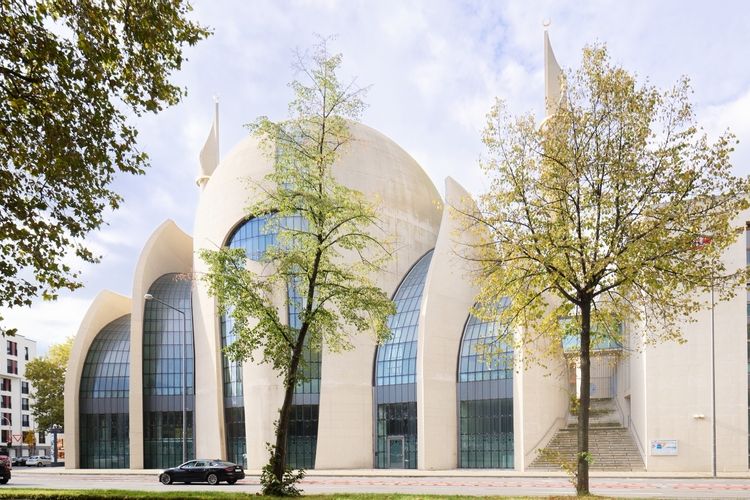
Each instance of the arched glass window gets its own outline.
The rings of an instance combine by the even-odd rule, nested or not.
[[[183,383],[185,385],[187,420],[187,457],[193,457],[194,364],[193,327],[191,293],[191,281],[183,279],[177,274],[166,274],[157,279],[148,290],[151,295],[177,309],[184,312],[184,316],[173,309],[156,300],[147,300],[144,307],[143,344],[144,447],[144,467],[154,469],[170,467],[182,462],[182,437],[183,433],[182,410]],[[185,369],[183,373],[183,355]]]
[[[79,390],[79,432],[80,468],[129,468],[129,407],[128,403],[129,383],[130,314],[117,319],[106,325],[96,336],[89,349],[84,363]]]
[[[393,297],[398,312],[387,320],[392,333],[392,337],[377,349],[375,368],[376,445],[374,465],[379,468],[417,468],[416,364],[417,350],[417,334],[420,310],[425,282],[433,252],[431,250],[419,260],[406,275]]]
[[[303,352],[305,380],[301,381],[295,389],[288,436],[287,464],[292,468],[314,469],[317,438],[320,380],[321,353],[306,348]],[[241,464],[246,449],[245,418],[243,395],[242,366],[240,362],[232,361],[223,352],[222,356],[223,374],[225,423],[228,459]],[[248,257],[253,260],[261,260],[267,248],[276,244],[277,234],[269,222],[269,216],[261,216],[246,221],[235,229],[226,241],[229,248],[244,248]],[[302,303],[293,286],[288,286],[289,301],[288,316],[290,325],[299,327],[298,311]],[[234,342],[233,321],[229,314],[224,314],[220,320],[222,349]],[[306,223],[305,219],[299,216],[285,218],[274,223],[290,229],[303,229]]]
[[[458,381],[459,429],[459,468],[514,468],[513,421],[513,395],[512,366],[513,352],[511,347],[498,339],[498,324],[494,321],[485,321],[471,314],[467,320],[462,337],[459,359]]]

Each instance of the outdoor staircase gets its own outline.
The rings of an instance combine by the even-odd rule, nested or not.
[[[595,399],[591,401],[589,429],[589,450],[593,457],[592,470],[625,471],[641,471],[645,469],[642,458],[628,429],[623,427],[618,417],[614,401],[610,399]],[[531,465],[529,469],[559,469],[562,461],[574,463],[577,450],[577,436],[578,428],[576,416],[571,416],[568,421],[568,426],[559,430],[545,448],[545,452],[539,454]]]

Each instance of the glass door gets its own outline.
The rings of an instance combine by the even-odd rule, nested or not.
[[[397,468],[402,469],[404,468],[405,442],[404,436],[387,436],[387,446],[388,468]]]

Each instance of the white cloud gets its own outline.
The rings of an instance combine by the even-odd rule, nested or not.
[[[696,110],[711,132],[729,127],[743,140],[734,157],[738,172],[750,172],[749,138],[750,70],[743,47],[750,46],[750,10],[741,2],[615,1],[556,2],[551,0],[518,2],[454,1],[450,0],[314,1],[234,1],[196,3],[194,17],[214,28],[214,36],[185,51],[188,59],[175,79],[189,90],[183,103],[158,115],[137,119],[141,146],[151,156],[152,166],[143,177],[120,177],[113,187],[126,197],[121,210],[107,216],[109,224],[90,239],[105,254],[101,264],[85,267],[86,288],[64,296],[60,304],[88,303],[103,287],[129,295],[133,270],[141,249],[155,227],[168,217],[189,233],[199,193],[194,183],[198,167],[197,156],[211,124],[214,94],[220,95],[222,156],[248,132],[243,126],[259,115],[286,117],[293,48],[311,46],[317,33],[337,36],[330,47],[344,54],[344,75],[355,76],[362,85],[373,84],[363,121],[393,139],[420,162],[440,191],[448,174],[475,193],[484,189],[478,163],[484,117],[496,95],[506,100],[513,113],[535,111],[538,117],[543,105],[543,20],[551,19],[550,35],[559,62],[566,67],[577,66],[583,45],[597,41],[607,42],[612,59],[663,87],[672,84],[684,73],[694,81]],[[33,316],[24,316],[30,323],[30,336],[34,336]],[[45,303],[39,311],[52,312]],[[76,310],[63,307],[54,313]]]
[[[39,302],[28,308],[21,308],[9,310],[5,309],[0,312],[4,319],[4,326],[18,328],[18,334],[28,337],[37,341],[37,353],[42,356],[48,349],[50,345],[64,341],[68,337],[76,334],[82,320],[92,300],[79,297],[65,296],[55,302]]]

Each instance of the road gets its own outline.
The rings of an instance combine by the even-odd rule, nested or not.
[[[328,476],[315,475],[307,478],[301,486],[306,493],[391,493],[532,496],[568,495],[574,493],[572,486],[564,477],[440,477]],[[233,486],[226,485],[212,486],[202,484],[162,486],[154,474],[81,474],[61,473],[50,470],[35,470],[13,468],[12,487],[75,489],[110,489],[143,490],[158,492],[183,490],[238,491],[255,493],[260,490],[257,477],[249,477]],[[661,498],[750,498],[750,479],[698,479],[688,478],[674,479],[652,478],[591,478],[593,494],[618,497]]]

